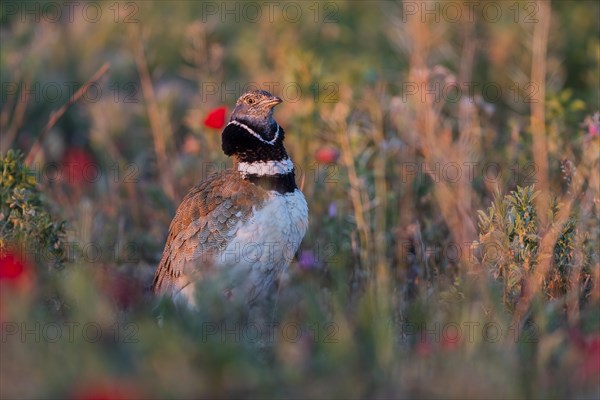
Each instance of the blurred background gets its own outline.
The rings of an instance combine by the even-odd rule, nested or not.
[[[258,2],[128,1],[103,2],[5,1],[0,4],[0,151],[1,157],[0,256],[1,397],[38,398],[322,397],[451,398],[596,397],[600,395],[599,184],[600,130],[599,3],[594,1],[481,1],[477,2],[393,1]],[[215,303],[196,313],[177,310],[147,294],[175,209],[190,187],[231,164],[220,148],[220,133],[239,94],[260,87],[285,100],[275,111],[309,206],[309,231],[282,281],[269,323],[258,326],[235,320],[224,323]]]

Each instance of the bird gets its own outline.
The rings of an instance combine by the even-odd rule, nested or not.
[[[221,150],[233,160],[233,167],[212,175],[191,189],[182,200],[170,225],[166,243],[152,283],[152,290],[156,296],[168,296],[175,302],[196,310],[202,307],[197,303],[199,283],[216,290],[219,296],[252,305],[269,295],[277,278],[289,266],[308,228],[308,207],[305,197],[296,184],[294,166],[284,146],[285,131],[273,118],[274,107],[284,101],[264,90],[252,90],[240,96],[221,135]]]

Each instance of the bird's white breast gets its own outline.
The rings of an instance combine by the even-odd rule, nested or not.
[[[300,190],[296,189],[293,193],[281,194],[274,191],[270,191],[267,199],[260,208],[255,208],[253,215],[248,221],[239,223],[232,239],[214,260],[214,265],[219,271],[219,285],[224,285],[221,289],[231,293],[235,298],[253,300],[266,293],[276,277],[290,264],[306,232],[308,225],[308,207],[304,196]],[[193,303],[194,290],[190,287],[185,289],[181,294]]]
[[[300,190],[296,189],[293,193],[281,194],[274,191],[269,191],[269,196],[262,208],[256,209],[250,221],[240,227],[236,236],[237,239],[245,243],[275,243],[275,247],[283,249],[287,246],[291,247],[294,254],[306,232],[308,223],[308,210],[306,201],[304,196]]]

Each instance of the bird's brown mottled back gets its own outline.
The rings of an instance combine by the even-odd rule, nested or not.
[[[220,174],[212,176],[192,189],[184,198],[170,226],[166,245],[153,282],[153,293],[160,294],[179,291],[190,283],[190,277],[200,276],[212,266],[212,259],[219,251],[223,250],[235,234],[240,221],[247,221],[251,216],[254,208],[260,208],[268,193],[264,190],[258,190],[255,185],[244,179],[235,171],[228,170]]]

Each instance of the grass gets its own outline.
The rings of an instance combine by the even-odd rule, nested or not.
[[[18,14],[24,3],[1,5],[0,38],[2,191],[0,212],[2,349],[0,394],[4,398],[104,398],[261,397],[504,398],[597,397],[600,393],[599,243],[600,225],[598,218],[600,133],[598,87],[598,5],[594,2],[485,2],[488,11],[497,5],[503,11],[496,21],[477,7],[472,21],[463,7],[460,21],[453,21],[447,3],[432,3],[440,22],[422,14],[424,3],[372,2],[284,3],[302,10],[297,21],[279,5],[270,19],[265,8],[255,20],[247,3],[229,3],[236,11],[221,15],[225,3],[153,2],[101,3],[97,22],[76,5],[73,19],[52,20],[52,2],[28,2],[33,12]],[[274,115],[286,131],[286,142],[310,210],[309,231],[267,311],[257,320],[223,312],[231,306],[203,286],[198,313],[181,310],[147,293],[175,209],[189,188],[212,173],[230,166],[220,149],[220,130],[204,125],[205,116],[221,105],[230,109],[245,87],[269,89],[284,99]]]

